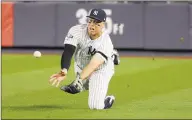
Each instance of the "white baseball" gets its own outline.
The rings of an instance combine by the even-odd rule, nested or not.
[[[33,56],[37,58],[41,57],[41,52],[39,51],[35,51],[33,54]]]

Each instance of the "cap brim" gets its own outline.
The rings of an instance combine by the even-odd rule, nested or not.
[[[99,21],[100,22],[104,22],[99,19],[93,16],[86,16],[86,17],[94,19]]]

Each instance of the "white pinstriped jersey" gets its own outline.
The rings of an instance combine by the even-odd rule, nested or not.
[[[114,66],[112,58],[113,52],[113,45],[111,40],[110,37],[106,31],[103,31],[102,35],[98,38],[95,40],[91,40],[87,32],[87,24],[82,24],[80,25],[76,25],[70,28],[70,29],[66,37],[65,36],[64,44],[70,44],[76,46],[76,51],[74,55],[76,65],[81,69],[83,69],[90,61],[93,55],[97,52],[98,52],[105,55],[102,55],[107,57],[103,57],[105,61],[103,65],[102,65],[97,69],[101,69],[105,67],[105,66],[109,66],[112,69],[114,69]]]

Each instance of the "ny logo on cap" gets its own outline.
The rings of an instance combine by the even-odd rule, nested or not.
[[[99,14],[97,13],[99,12],[95,10],[93,13],[95,15]]]

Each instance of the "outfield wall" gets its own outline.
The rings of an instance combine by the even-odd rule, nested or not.
[[[192,50],[192,5],[185,3],[177,3],[167,4],[163,3],[139,4],[92,4],[85,3],[87,4],[62,3],[64,2],[57,3],[43,2],[23,3],[19,2],[14,4],[9,10],[13,12],[9,16],[9,18],[12,14],[12,23],[12,33],[7,29],[11,29],[10,25],[4,25],[3,30],[5,34],[1,34],[4,36],[2,42],[8,44],[2,44],[2,46],[30,46],[35,47],[39,46],[48,47],[62,47],[65,36],[67,33],[69,28],[74,25],[80,23],[86,23],[86,16],[91,8],[104,8],[108,16],[107,21],[107,29],[116,48],[130,48],[153,49],[177,49],[186,50],[184,49]],[[11,41],[8,36],[13,36]],[[9,35],[8,35],[7,31],[9,31]],[[10,41],[12,42],[5,42]]]

